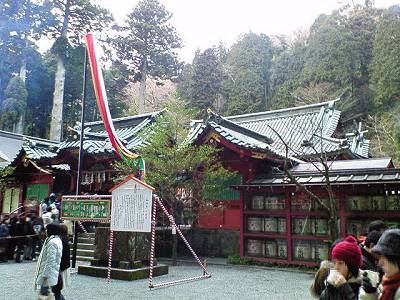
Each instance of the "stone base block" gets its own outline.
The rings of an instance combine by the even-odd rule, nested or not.
[[[114,279],[129,281],[148,278],[150,267],[142,267],[144,268],[130,269],[125,269],[111,268],[111,278]],[[97,277],[107,278],[107,271],[108,271],[107,267],[93,266],[86,266],[82,265],[78,267],[78,274],[90,276]],[[153,268],[153,277],[164,275],[168,274],[168,266],[159,264]]]
[[[111,267],[113,268],[126,269],[133,269],[142,268],[148,266],[147,261],[135,261],[131,262],[127,261],[114,261],[114,259],[111,263]],[[92,259],[91,261],[91,265],[94,266],[103,267],[107,267],[108,265],[108,261],[106,260]],[[154,263],[155,266],[158,263]]]

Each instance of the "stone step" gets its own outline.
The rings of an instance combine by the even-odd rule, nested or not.
[[[77,254],[76,259],[78,261],[86,261],[90,262],[93,258],[94,257],[84,256],[78,256]]]
[[[95,233],[92,233],[88,232],[87,234],[83,233],[78,233],[78,237],[80,237],[87,238],[85,237],[95,238]]]
[[[92,257],[93,259],[94,254],[94,250],[86,250],[78,249],[77,252],[77,256],[83,256]]]
[[[81,243],[90,244],[94,244],[95,240],[94,238],[90,238],[78,237],[78,244]]]
[[[77,248],[78,249],[83,249],[90,250],[94,250],[94,247],[95,245],[91,243],[79,243],[78,241]]]

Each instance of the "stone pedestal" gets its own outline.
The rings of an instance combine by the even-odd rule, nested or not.
[[[137,261],[141,261],[145,262],[149,260],[151,233],[119,232],[114,232],[114,237],[112,257],[112,262],[126,262],[131,263]],[[94,258],[100,261],[108,261],[109,253],[109,242],[110,228],[106,227],[96,227]]]
[[[149,261],[151,234],[149,233],[121,232],[114,232],[114,237],[111,268],[111,278],[123,280],[134,280],[147,278],[149,274]],[[110,227],[96,227],[94,258],[91,262],[91,266],[78,266],[78,274],[100,277],[106,277],[108,264],[109,250],[109,243]],[[157,265],[155,260],[153,276],[158,276],[168,274],[168,266],[164,265]]]
[[[129,281],[148,278],[150,267],[141,267],[143,268],[132,269],[128,269],[112,268],[111,271],[110,278],[115,279]],[[82,265],[78,267],[78,274],[90,276],[97,277],[107,278],[108,271],[108,267],[86,266]],[[168,266],[160,264],[155,266],[153,270],[153,277],[155,277],[168,274]]]

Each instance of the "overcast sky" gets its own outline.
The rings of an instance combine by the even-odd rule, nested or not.
[[[171,22],[176,28],[183,41],[184,46],[179,53],[181,58],[187,62],[191,62],[196,49],[204,50],[222,41],[226,46],[230,46],[237,40],[238,36],[249,31],[271,35],[283,34],[290,36],[294,31],[308,29],[318,15],[322,13],[329,13],[348,0],[250,0],[243,1],[234,0],[159,0],[173,15]],[[97,0],[95,1],[112,12],[117,21],[123,20],[126,15],[137,4],[138,0]],[[375,0],[375,7],[386,7],[396,4],[400,4],[400,0]],[[363,0],[352,0],[356,2]]]

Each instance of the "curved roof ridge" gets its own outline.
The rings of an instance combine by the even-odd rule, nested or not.
[[[153,117],[158,115],[166,110],[167,109],[163,109],[158,111],[145,113],[137,115],[123,117],[117,118],[112,118],[112,121],[115,122],[119,122],[123,121],[130,120],[138,119],[146,117]],[[85,126],[90,126],[103,124],[103,121],[101,120],[97,121],[89,122],[85,122]],[[77,123],[79,123],[78,121]]]
[[[334,111],[335,103],[341,99],[339,98],[324,102],[301,106],[281,109],[277,110],[273,110],[261,112],[244,114],[225,117],[227,119],[231,121],[241,123],[239,122],[244,122],[262,120],[266,117],[269,119],[286,117],[289,115],[297,114],[304,109],[304,113],[308,113],[315,112],[319,110],[324,107],[328,107],[330,109]]]

